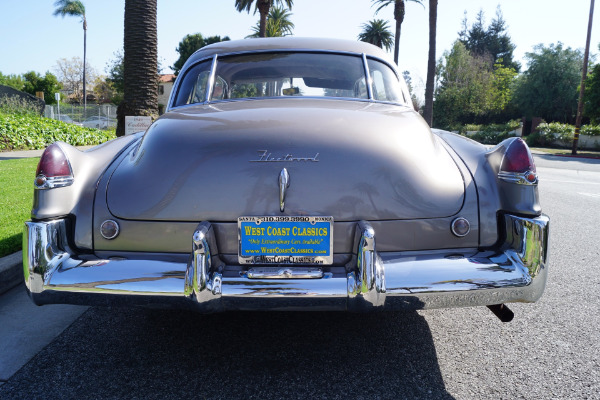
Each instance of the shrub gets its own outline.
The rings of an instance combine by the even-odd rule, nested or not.
[[[6,114],[0,113],[0,151],[23,149],[43,149],[48,145],[56,141],[62,141],[75,146],[90,145],[94,145],[102,143],[115,138],[115,134],[114,130],[108,131],[81,127],[55,120],[35,116],[19,114]]]
[[[39,116],[39,111],[37,106],[31,102],[19,97],[15,96],[10,97],[8,96],[0,96],[0,113],[7,114]]]
[[[464,135],[468,132],[475,132],[467,136],[472,139],[484,144],[497,144],[506,139],[512,136],[511,132],[514,131],[520,127],[520,122],[516,120],[503,124],[493,124],[487,125],[465,124],[459,132]]]
[[[600,125],[584,125],[586,126],[582,126],[580,130],[580,134],[592,136],[600,136]]]

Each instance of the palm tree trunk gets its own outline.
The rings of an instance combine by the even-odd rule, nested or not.
[[[266,37],[266,30],[267,18],[270,8],[270,1],[268,0],[258,0],[257,8],[258,8],[260,16],[259,35],[259,37]]]
[[[437,12],[437,8],[438,0],[429,0],[429,4],[430,8],[429,13],[429,44],[428,65],[428,69],[426,82],[425,99],[424,118],[431,128],[433,120],[433,98],[436,62],[436,34]]]
[[[401,30],[401,21],[397,20],[396,21],[395,41],[394,48],[394,61],[398,66],[399,60],[399,49]]]
[[[87,27],[87,23],[84,15],[83,27],[84,33],[84,43],[83,64],[83,91],[84,113],[84,119],[87,118],[87,113],[86,115],[87,107],[86,82],[86,47]]]
[[[401,35],[401,26],[403,22],[405,14],[405,4],[404,0],[396,0],[394,8],[394,16],[396,23],[395,37],[394,54],[394,61],[398,66],[399,58],[399,47]]]
[[[117,109],[117,136],[123,136],[125,132],[125,116],[158,116],[158,76],[157,53],[157,0],[125,0],[124,58],[124,99]]]

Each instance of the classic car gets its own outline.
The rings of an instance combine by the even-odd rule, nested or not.
[[[107,129],[110,127],[116,127],[116,120],[114,119],[103,116],[93,116],[89,117],[83,121],[82,126],[89,128],[103,129]]]
[[[24,274],[30,296],[37,305],[53,303],[164,306],[210,312],[233,310],[328,310],[363,311],[474,306],[487,306],[505,322],[514,316],[504,303],[537,301],[546,284],[549,219],[541,211],[536,170],[530,150],[521,138],[513,136],[492,149],[453,133],[431,129],[412,106],[407,86],[389,56],[377,47],[361,42],[305,38],[269,38],[222,42],[202,48],[190,57],[178,76],[166,112],[145,131],[122,137],[83,152],[62,142],[54,143],[45,150],[36,172],[32,216],[24,231]]]
[[[82,123],[76,122],[68,115],[64,114],[60,114],[62,115],[58,115],[56,119],[63,122],[77,125],[78,126],[82,126]]]

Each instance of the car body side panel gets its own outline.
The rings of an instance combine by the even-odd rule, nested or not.
[[[491,149],[466,137],[442,130],[432,129],[433,133],[437,135],[449,144],[454,151],[467,166],[473,175],[476,184],[479,200],[481,247],[490,247],[497,243],[498,238],[498,212],[505,212],[519,215],[538,216],[542,214],[537,185],[521,185],[502,181],[497,178],[503,156],[507,149],[506,144],[515,139],[510,139]]]
[[[96,187],[96,183],[107,166],[114,160],[115,156],[141,137],[141,133],[119,138],[92,148],[83,152],[65,143],[59,143],[60,147],[66,155],[71,165],[75,179],[73,185],[47,190],[35,189],[31,216],[33,220],[37,220],[69,215],[76,216],[76,227],[73,240],[77,247],[91,250],[93,245],[91,232],[92,222],[92,213]]]

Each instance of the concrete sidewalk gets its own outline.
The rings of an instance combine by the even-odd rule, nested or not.
[[[44,149],[39,150],[28,150],[14,151],[0,152],[0,160],[15,159],[41,157],[42,153],[43,153]],[[77,149],[84,151],[96,146],[77,146]]]
[[[0,295],[8,291],[19,284],[23,282],[22,252],[20,251],[10,255],[0,258]]]

